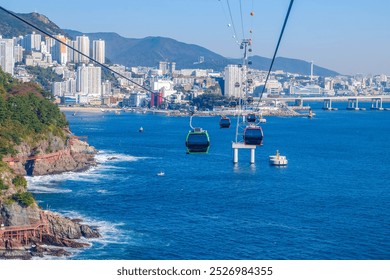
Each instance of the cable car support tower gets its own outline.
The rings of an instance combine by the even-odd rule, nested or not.
[[[253,42],[249,39],[243,39],[240,47],[243,51],[243,62],[240,68],[242,72],[241,75],[241,83],[236,83],[236,87],[242,87],[242,90],[240,90],[239,106],[239,110],[237,118],[236,131],[235,136],[235,140],[232,144],[233,154],[233,163],[236,164],[238,163],[239,151],[241,149],[250,149],[250,164],[255,164],[255,154],[256,146],[261,144],[262,136],[262,132],[260,127],[255,124],[256,118],[254,114],[243,115],[243,110],[245,107],[246,103],[243,99],[248,97],[248,65],[252,64],[248,59],[248,52],[252,52],[251,46]],[[250,131],[252,128],[254,129],[260,128],[261,136],[260,143],[251,142],[245,140],[245,134],[248,128]],[[255,118],[250,119],[249,116],[250,115]]]

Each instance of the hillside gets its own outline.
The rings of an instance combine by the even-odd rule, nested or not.
[[[91,40],[102,39],[106,41],[106,56],[111,62],[125,65],[129,67],[142,65],[143,66],[156,67],[160,61],[169,61],[176,62],[176,69],[191,68],[212,69],[220,71],[228,64],[240,64],[242,59],[236,59],[226,58],[207,49],[193,44],[186,44],[169,38],[161,37],[149,37],[138,39],[125,38],[115,33],[110,32],[92,33],[82,33],[78,31],[65,29],[64,31],[70,36],[74,38],[83,34],[89,36]],[[273,70],[283,70],[287,72],[297,73],[304,75],[310,75],[310,62],[301,60],[282,57],[277,57],[274,64]],[[268,70],[271,62],[270,58],[259,56],[253,56],[251,59],[253,63],[251,67],[261,70]],[[314,74],[321,76],[335,76],[340,73],[315,65],[314,66]],[[200,56],[204,56],[204,63],[196,64]]]
[[[0,10],[0,34],[5,38],[11,38],[14,36],[16,37],[22,35],[31,34],[34,30],[37,34],[38,32],[31,27],[6,13],[2,10]],[[59,28],[56,24],[51,21],[45,16],[34,12],[32,13],[23,14],[15,13],[20,17],[29,22],[30,22],[50,34],[64,34],[63,30]]]
[[[115,33],[84,33],[72,30],[63,30],[69,35],[74,38],[83,34],[86,34],[92,40],[102,39],[106,41],[106,56],[111,62],[125,65],[126,66],[142,66],[157,67],[160,61],[167,61],[176,62],[176,69],[191,68],[196,68],[222,70],[226,65],[230,63],[230,60],[207,49],[196,45],[183,43],[170,38],[160,37],[148,37],[140,39],[125,38]],[[204,57],[204,63],[200,64],[195,64],[199,59],[200,55]]]
[[[35,84],[19,82],[0,70],[0,222],[1,226],[0,237],[0,259],[9,258],[29,258],[46,254],[64,255],[69,254],[62,249],[51,249],[40,246],[46,245],[81,248],[89,245],[74,240],[83,237],[98,237],[99,233],[90,228],[48,211],[41,210],[33,196],[28,190],[25,175],[40,175],[71,171],[83,170],[95,164],[94,159],[95,149],[71,134],[65,117],[51,101],[51,96]],[[11,234],[14,226],[25,230],[22,239]],[[32,228],[40,231],[28,230]]]

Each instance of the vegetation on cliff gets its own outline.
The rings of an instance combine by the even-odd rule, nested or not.
[[[0,176],[0,201],[17,202],[22,206],[27,207],[33,205],[35,202],[32,195],[27,192],[27,183],[24,177],[14,173],[2,159],[6,156],[17,156],[17,151],[15,147],[23,142],[27,143],[32,146],[40,140],[47,138],[49,134],[57,136],[65,139],[64,129],[68,126],[65,116],[60,112],[56,105],[51,102],[52,96],[37,85],[32,83],[21,83],[0,69]]]
[[[53,102],[52,94],[45,92],[39,85],[32,83],[22,83],[0,70],[0,222],[3,234],[0,239],[0,259],[7,259],[11,258],[24,259],[47,254],[61,256],[70,254],[66,251],[61,249],[48,249],[42,245],[79,248],[88,246],[88,244],[73,240],[83,238],[95,238],[100,236],[97,230],[40,208],[31,193],[27,191],[27,182],[23,175],[40,175],[58,173],[66,171],[78,171],[83,170],[95,164],[94,159],[95,149],[71,134],[65,116]],[[18,237],[13,236],[7,228],[18,226],[21,230]]]
[[[64,137],[63,130],[68,124],[65,117],[60,111],[55,104],[51,102],[51,95],[42,90],[38,85],[31,83],[21,83],[14,79],[8,74],[0,70],[0,158],[6,155],[15,155],[15,151],[14,146],[19,144],[23,141],[32,144],[37,141],[45,138],[49,131],[54,135]]]

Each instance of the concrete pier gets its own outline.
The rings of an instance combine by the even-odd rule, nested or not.
[[[382,103],[382,98],[378,97],[380,98],[375,97],[377,98],[372,98],[371,109],[372,110],[383,110]]]
[[[238,163],[239,152],[239,149],[250,149],[250,164],[254,164],[255,162],[255,153],[256,145],[247,145],[243,143],[234,142],[232,143],[233,155],[233,162],[234,164]]]
[[[348,104],[346,109],[349,110],[359,110],[358,101],[358,99],[356,98],[349,98],[348,100]]]
[[[332,100],[330,99],[324,99],[323,108],[321,109],[328,110],[332,110]]]

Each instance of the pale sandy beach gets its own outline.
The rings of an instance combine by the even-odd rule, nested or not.
[[[108,112],[112,111],[111,112],[119,111],[122,109],[116,108],[108,108],[90,107],[82,107],[78,106],[72,107],[59,106],[59,109],[62,111],[81,112],[89,112],[93,113],[93,112],[97,113]]]

